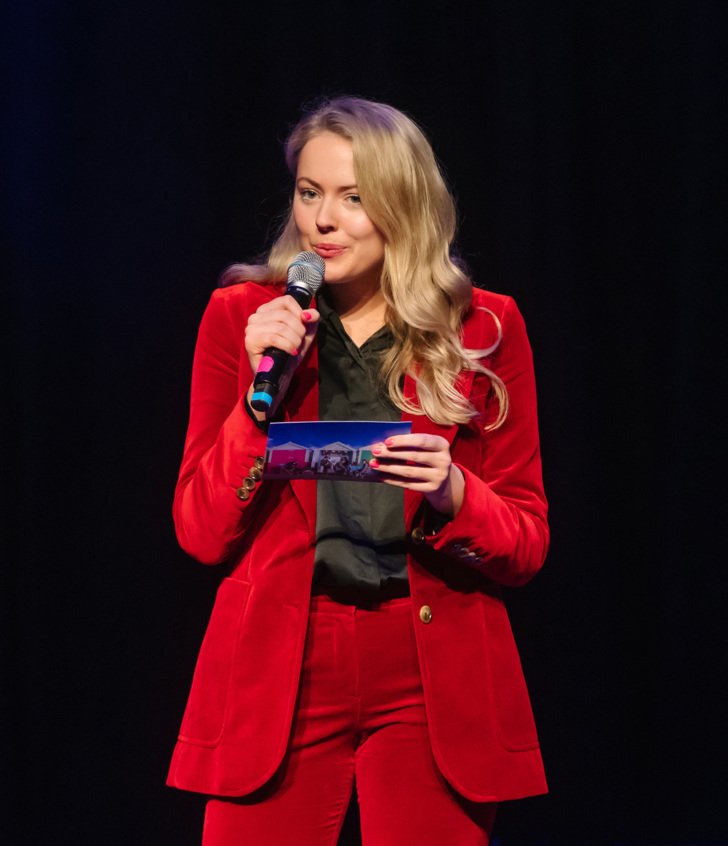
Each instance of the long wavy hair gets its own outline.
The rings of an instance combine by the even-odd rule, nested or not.
[[[426,136],[413,120],[389,105],[353,97],[339,97],[317,102],[294,127],[285,144],[286,164],[295,178],[300,151],[313,136],[331,132],[352,142],[357,187],[365,211],[386,240],[380,286],[386,303],[386,320],[395,340],[381,362],[381,377],[392,401],[400,410],[425,415],[440,424],[466,423],[478,414],[457,387],[458,375],[464,368],[487,374],[500,409],[496,419],[485,428],[494,430],[504,422],[508,408],[508,395],[502,380],[480,362],[500,343],[501,327],[493,313],[499,340],[488,350],[467,350],[461,342],[462,319],[472,300],[472,281],[452,258],[451,251],[456,229],[456,208]],[[220,284],[226,285],[250,279],[262,282],[284,281],[288,265],[301,248],[299,236],[290,211],[263,265],[234,264],[225,271]],[[417,401],[404,396],[402,375],[411,374],[417,385]]]

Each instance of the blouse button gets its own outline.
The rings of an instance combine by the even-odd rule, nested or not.
[[[419,611],[419,616],[422,623],[427,624],[431,622],[432,616],[432,611],[429,605],[423,605]]]

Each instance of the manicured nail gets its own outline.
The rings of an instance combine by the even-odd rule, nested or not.
[[[378,459],[373,459],[369,462],[369,466],[374,468],[378,468],[380,463],[376,460]]]
[[[393,442],[393,438],[390,437],[390,438],[385,439],[385,445],[389,447],[390,446],[392,446]]]
[[[307,311],[303,311],[302,316],[303,320],[309,322],[312,318],[312,317],[311,313]]]
[[[372,453],[376,454],[377,455],[381,454],[382,450],[383,449],[379,446],[374,446],[372,449]]]

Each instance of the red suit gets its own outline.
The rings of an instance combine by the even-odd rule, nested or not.
[[[310,603],[316,517],[316,486],[310,481],[256,481],[256,459],[265,454],[266,437],[249,418],[241,402],[253,378],[243,344],[248,315],[282,291],[281,287],[247,283],[215,291],[202,320],[194,359],[190,422],[173,506],[178,541],[189,554],[205,564],[226,563],[227,575],[220,587],[201,650],[168,780],[170,786],[222,796],[243,796],[262,786],[275,772],[285,755],[297,693]],[[546,784],[530,704],[507,614],[501,596],[501,585],[524,585],[542,566],[548,545],[547,508],[542,486],[533,365],[524,323],[512,299],[476,289],[462,328],[465,348],[488,349],[498,337],[494,314],[502,325],[503,340],[485,363],[504,380],[511,404],[506,423],[495,431],[483,431],[498,409],[486,375],[462,372],[458,385],[483,416],[467,425],[438,426],[425,416],[402,415],[412,422],[412,431],[439,434],[450,442],[451,456],[465,476],[464,501],[458,513],[438,534],[428,534],[428,505],[421,494],[405,490],[405,514],[413,618],[431,745],[440,772],[461,795],[479,802],[501,801],[545,792]],[[317,351],[315,343],[297,370],[283,404],[287,420],[315,420],[318,415]],[[405,393],[415,398],[415,381],[405,378]]]

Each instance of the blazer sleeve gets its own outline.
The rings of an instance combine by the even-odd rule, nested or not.
[[[230,549],[242,536],[250,524],[260,486],[250,475],[257,458],[265,456],[266,435],[254,423],[245,410],[239,386],[248,383],[252,377],[243,349],[244,329],[251,309],[245,291],[220,288],[214,292],[201,321],[193,360],[189,425],[173,505],[173,515],[178,542],[186,552],[204,564],[215,564],[226,560]]]
[[[547,501],[544,495],[537,418],[536,390],[532,354],[523,319],[513,300],[506,297],[501,317],[502,339],[490,366],[504,382],[509,395],[509,412],[504,424],[496,430],[484,431],[480,420],[481,458],[479,468],[465,466],[455,461],[465,476],[464,500],[458,514],[435,534],[426,538],[427,545],[457,558],[499,583],[512,586],[524,584],[533,577],[543,564],[548,547]]]

